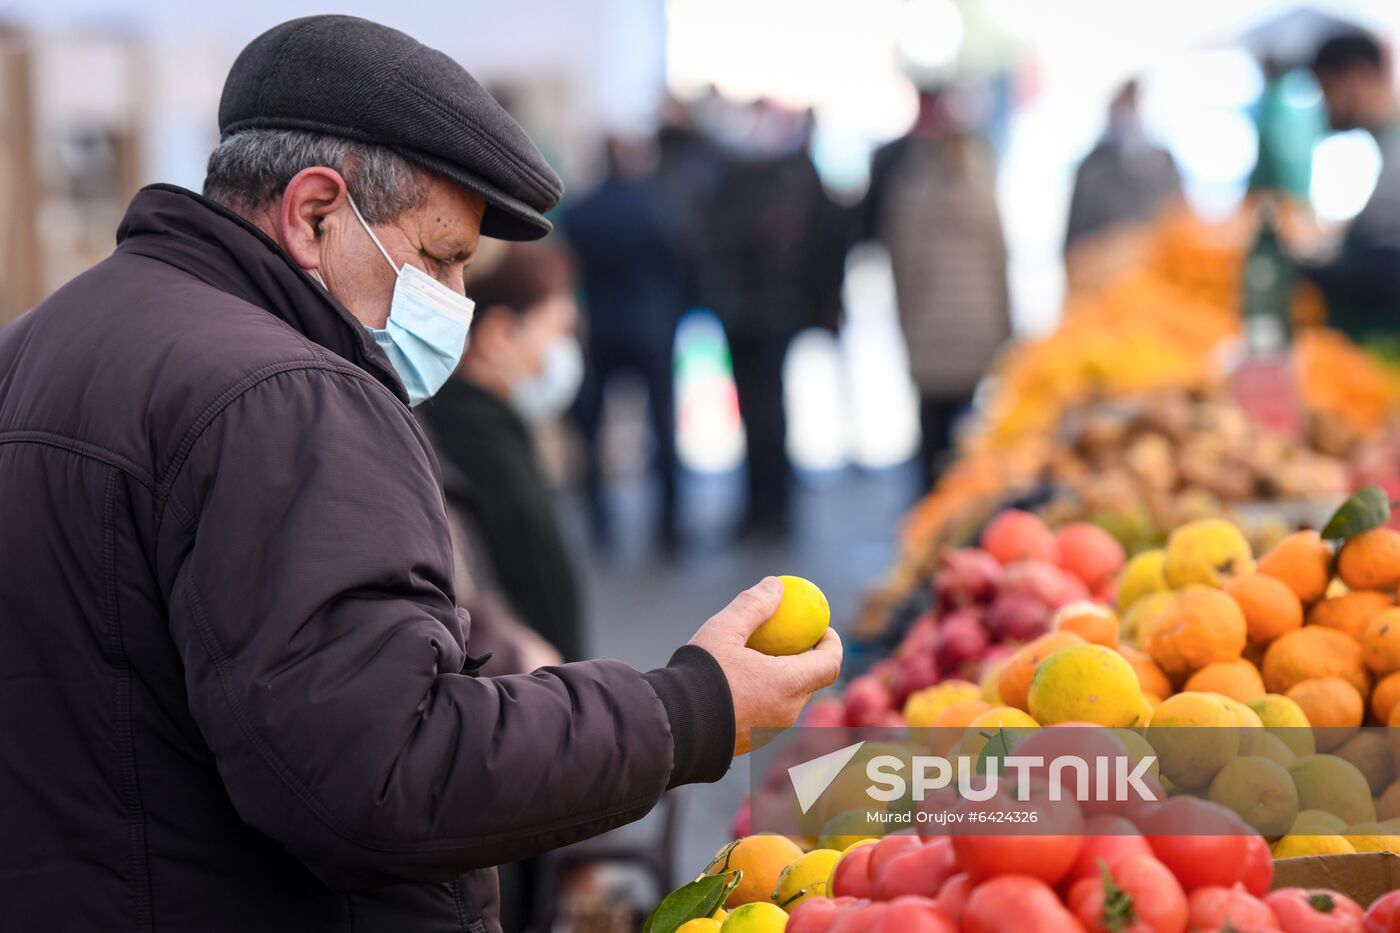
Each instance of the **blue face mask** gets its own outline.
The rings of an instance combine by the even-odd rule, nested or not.
[[[539,373],[516,384],[511,390],[511,400],[523,417],[532,422],[545,422],[561,415],[575,400],[585,374],[585,361],[579,342],[574,337],[559,337],[545,354],[542,367]]]
[[[410,263],[398,267],[365,221],[353,199],[349,198],[350,205],[360,223],[397,274],[388,319],[384,329],[367,328],[404,384],[410,406],[416,406],[434,395],[454,372],[464,351],[474,310],[474,302],[451,289]]]

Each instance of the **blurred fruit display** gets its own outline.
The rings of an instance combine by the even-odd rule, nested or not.
[[[871,638],[886,628],[893,613],[935,572],[944,551],[974,538],[981,526],[1007,502],[1023,504],[1053,525],[1088,521],[1106,530],[1131,554],[1162,545],[1171,530],[1195,519],[1217,516],[1238,517],[1255,545],[1262,548],[1302,521],[1316,521],[1345,496],[1352,480],[1345,462],[1259,428],[1218,392],[1163,390],[1075,406],[1063,413],[1055,431],[1003,453],[973,450],[950,467],[937,488],[912,511],[903,530],[903,552],[884,584],[871,595],[857,631]]]
[[[1317,449],[1343,456],[1352,455],[1359,445],[1385,428],[1395,417],[1400,400],[1400,379],[1393,368],[1388,368],[1339,332],[1314,327],[1299,334],[1293,344],[1293,359],[1303,403],[1309,414],[1309,439]]]
[[[1299,292],[1291,318],[1295,337],[1271,374],[1268,366],[1242,366],[1239,329],[1242,263],[1259,221],[1257,206],[1217,225],[1200,220],[1182,208],[1147,226],[1117,230],[1121,249],[1104,242],[1070,257],[1071,289],[1061,325],[1050,335],[1008,347],[989,375],[972,429],[933,491],[912,511],[902,531],[902,555],[866,607],[857,629],[868,636],[880,631],[913,590],[930,577],[943,550],[968,542],[997,509],[1016,504],[1037,512],[1052,525],[1088,520],[1110,531],[1131,554],[1160,545],[1173,529],[1194,519],[1217,515],[1239,521],[1257,547],[1312,521],[1360,484],[1374,484],[1400,496],[1400,370],[1377,348],[1361,348],[1339,333],[1317,326],[1316,295]],[[1285,209],[1277,217],[1284,228],[1301,222]]]

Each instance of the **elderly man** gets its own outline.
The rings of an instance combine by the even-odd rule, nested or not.
[[[323,16],[284,23],[255,40],[234,63],[220,107],[222,141],[210,159],[205,197],[166,185],[141,191],[121,224],[117,252],[0,333],[0,879],[6,929],[280,932],[497,930],[493,867],[636,820],[671,786],[717,779],[748,746],[751,727],[790,725],[811,692],[835,678],[841,651],[833,636],[803,656],[770,659],[744,647],[747,635],[776,608],[782,585],[766,579],[710,619],[666,667],[644,674],[611,660],[565,665],[523,676],[478,677],[452,593],[452,557],[437,468],[409,407],[433,393],[457,364],[471,315],[463,284],[480,235],[521,239],[542,236],[562,186],[525,135],[460,66],[400,33],[356,18]]]

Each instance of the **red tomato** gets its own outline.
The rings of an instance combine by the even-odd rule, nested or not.
[[[1022,875],[1004,875],[981,884],[973,890],[968,900],[962,921],[963,933],[1083,933],[1083,928],[1061,903],[1053,890],[1037,879]]]
[[[1136,822],[1140,815],[1168,799],[1168,795],[1158,779],[1150,774],[1145,774],[1139,781],[1147,787],[1151,799],[1141,799],[1135,790],[1130,789],[1127,799],[1122,801],[1106,802],[1097,804],[1096,813],[1119,815]]]
[[[945,880],[958,870],[951,840],[939,837],[922,846],[916,838],[914,848],[905,847],[899,854],[883,863],[879,869],[874,868],[874,860],[880,853],[877,845],[871,862],[871,897],[876,900],[888,901],[903,895],[922,895],[930,898],[938,894]]]
[[[1272,855],[1266,840],[1258,834],[1253,834],[1248,837],[1245,861],[1240,881],[1248,892],[1257,897],[1263,897],[1271,888],[1274,869]]]
[[[1193,891],[1188,900],[1190,929],[1204,929],[1229,928],[1241,933],[1276,933],[1279,929],[1273,914],[1265,903],[1251,895],[1241,885],[1232,887],[1205,886]]]
[[[873,846],[867,868],[867,872],[872,882],[876,881],[884,870],[884,866],[896,857],[922,845],[924,840],[915,835],[897,834],[884,837]]]
[[[923,800],[917,805],[917,812],[924,814],[940,814],[955,811],[965,805],[955,784],[925,792]],[[922,839],[950,837],[953,831],[952,824],[940,823],[933,819],[923,817],[916,819],[916,832]]]
[[[839,911],[834,921],[828,929],[828,933],[871,933],[888,908],[888,904],[878,903],[863,903],[844,908]]]
[[[929,899],[920,897],[902,897],[890,903],[888,909],[872,929],[872,933],[957,933],[957,928]]]
[[[1045,763],[1029,770],[1032,781],[1048,781],[1051,762],[1058,758],[1068,757],[1083,761],[1086,765],[1084,786],[1080,787],[1073,771],[1062,771],[1062,793],[1075,799],[1086,817],[1108,811],[1117,806],[1113,801],[1097,801],[1098,796],[1110,797],[1114,779],[1112,766],[1108,772],[1109,787],[1099,788],[1097,762],[1104,758],[1111,766],[1119,759],[1127,756],[1127,751],[1119,738],[1105,728],[1089,723],[1064,723],[1034,732],[1015,746],[1015,755],[1026,757],[1040,757]]]
[[[1132,856],[1154,856],[1151,848],[1132,823],[1123,817],[1100,815],[1087,820],[1084,826],[1084,842],[1076,861],[1065,879],[1066,886],[1085,878],[1096,878],[1100,876],[1102,863],[1111,868],[1123,859]]]
[[[1090,933],[1183,933],[1186,927],[1188,912],[1187,898],[1176,879],[1163,864],[1151,856],[1133,855],[1124,858],[1108,869],[1109,878],[1084,878],[1073,885],[1067,899],[1068,906]]]
[[[1400,933],[1400,891],[1392,891],[1373,902],[1367,910],[1364,917],[1364,933]]]
[[[942,888],[934,900],[937,907],[956,924],[961,923],[967,902],[973,887],[971,877],[965,873],[958,873],[947,879]]]
[[[839,914],[840,909],[832,899],[818,896],[806,899],[792,908],[784,933],[826,933],[830,928]]]
[[[863,845],[846,852],[837,863],[831,875],[828,893],[834,896],[850,896],[860,898],[869,898],[871,889],[871,884],[868,872],[868,864],[875,845]]]
[[[1055,802],[1041,797],[1023,802],[1014,800],[1008,795],[999,792],[988,801],[972,804],[963,812],[984,810],[989,813],[1034,812],[1036,823],[1027,823],[1023,832],[1013,835],[957,835],[952,841],[959,865],[978,881],[1005,874],[1028,875],[1053,885],[1063,878],[1073,865],[1083,844],[1083,819],[1075,802],[1067,798]]]
[[[1269,893],[1263,900],[1274,914],[1283,933],[1363,933],[1363,911],[1354,901],[1340,893],[1321,889],[1283,888]]]
[[[1188,893],[1202,886],[1230,886],[1241,880],[1245,870],[1253,833],[1232,811],[1211,802],[1185,796],[1172,798],[1142,815],[1137,822],[1157,858],[1169,868]]]

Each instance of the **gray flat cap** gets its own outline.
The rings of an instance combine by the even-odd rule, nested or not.
[[[380,144],[482,196],[488,206],[482,223],[482,235],[511,240],[538,239],[552,228],[542,214],[557,204],[564,190],[561,181],[520,126],[457,62],[398,31],[361,18],[341,15],[319,15],[287,21],[256,37],[238,56],[225,83],[218,115],[222,138],[244,129],[301,129]]]

